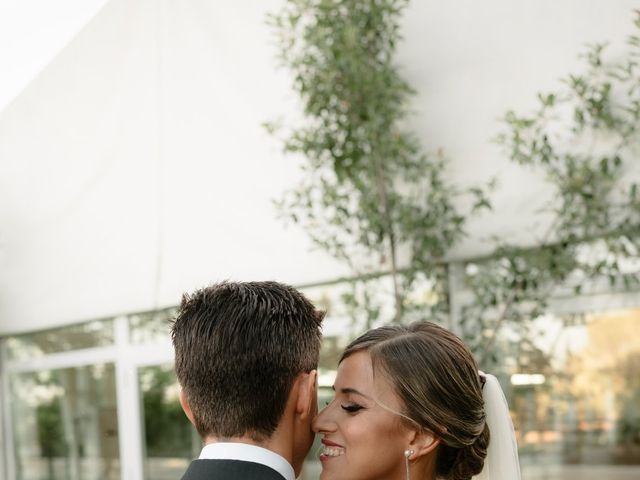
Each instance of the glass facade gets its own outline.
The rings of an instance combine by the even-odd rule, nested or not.
[[[640,309],[586,315],[568,325],[560,318],[548,315],[537,322],[541,333],[534,345],[537,349],[520,354],[516,359],[523,367],[511,379],[510,401],[517,430],[524,478],[558,480],[572,477],[581,478],[599,471],[599,478],[613,479],[640,478],[640,334]]]
[[[197,457],[202,443],[181,410],[168,336],[174,309],[150,312],[2,339],[5,361],[3,365],[5,434],[4,451],[9,480],[178,479],[192,458]],[[524,480],[566,480],[575,478],[621,480],[640,479],[640,308],[568,316],[546,315],[535,320],[527,338],[510,331],[495,342],[499,360],[492,372],[499,377],[508,398],[518,438]],[[332,397],[331,389],[339,356],[349,340],[365,328],[347,312],[334,307],[345,290],[345,285],[310,288],[307,295],[328,310],[319,374],[319,405]],[[316,439],[300,477],[304,480],[318,479],[321,466],[317,459],[320,445]],[[113,333],[115,324],[129,332],[116,340]],[[121,408],[130,416],[119,415]]]
[[[114,368],[112,364],[101,364],[92,366],[16,374],[10,377],[13,432],[17,480],[116,480],[121,478],[118,451],[119,439]]]
[[[149,480],[174,480],[181,477],[191,460],[199,455],[201,447],[201,442],[199,437],[182,410],[179,400],[179,389],[172,363],[164,365],[139,368],[139,385],[143,409],[144,447],[144,479]]]
[[[27,334],[12,336],[4,339],[6,355],[10,359],[23,360],[40,357],[50,354],[112,345],[114,341],[113,319],[106,320],[98,320],[76,325]]]
[[[161,310],[130,315],[129,320],[130,326],[131,342],[135,344],[156,343],[166,342],[170,339],[171,321],[175,316],[176,310],[175,306]]]

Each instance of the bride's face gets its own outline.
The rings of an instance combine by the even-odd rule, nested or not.
[[[334,388],[336,397],[319,414],[314,421],[313,427],[315,432],[322,434],[323,451],[320,457],[322,464],[321,480],[343,480],[404,479],[404,452],[410,439],[410,430],[402,424],[399,416],[382,407],[384,405],[396,413],[402,411],[401,402],[394,392],[391,383],[382,375],[378,375],[374,378],[370,356],[365,350],[353,354],[345,359],[339,366]]]

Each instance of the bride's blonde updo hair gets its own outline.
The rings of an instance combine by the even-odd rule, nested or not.
[[[448,480],[469,480],[482,471],[490,437],[489,430],[486,424],[482,392],[482,383],[477,364],[471,352],[461,339],[451,332],[431,322],[418,322],[408,326],[387,326],[368,331],[348,345],[339,362],[356,352],[369,351],[375,373],[382,372],[394,386],[396,393],[404,406],[402,415],[423,428],[433,432],[441,439],[436,454],[436,477]]]

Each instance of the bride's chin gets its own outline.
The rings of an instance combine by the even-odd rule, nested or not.
[[[327,471],[326,467],[323,466],[319,479],[320,480],[340,480],[338,479],[337,479]]]

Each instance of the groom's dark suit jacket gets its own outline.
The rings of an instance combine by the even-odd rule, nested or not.
[[[192,462],[182,478],[182,480],[284,480],[284,477],[274,470],[262,464],[251,462],[236,460],[210,459],[199,459]]]

